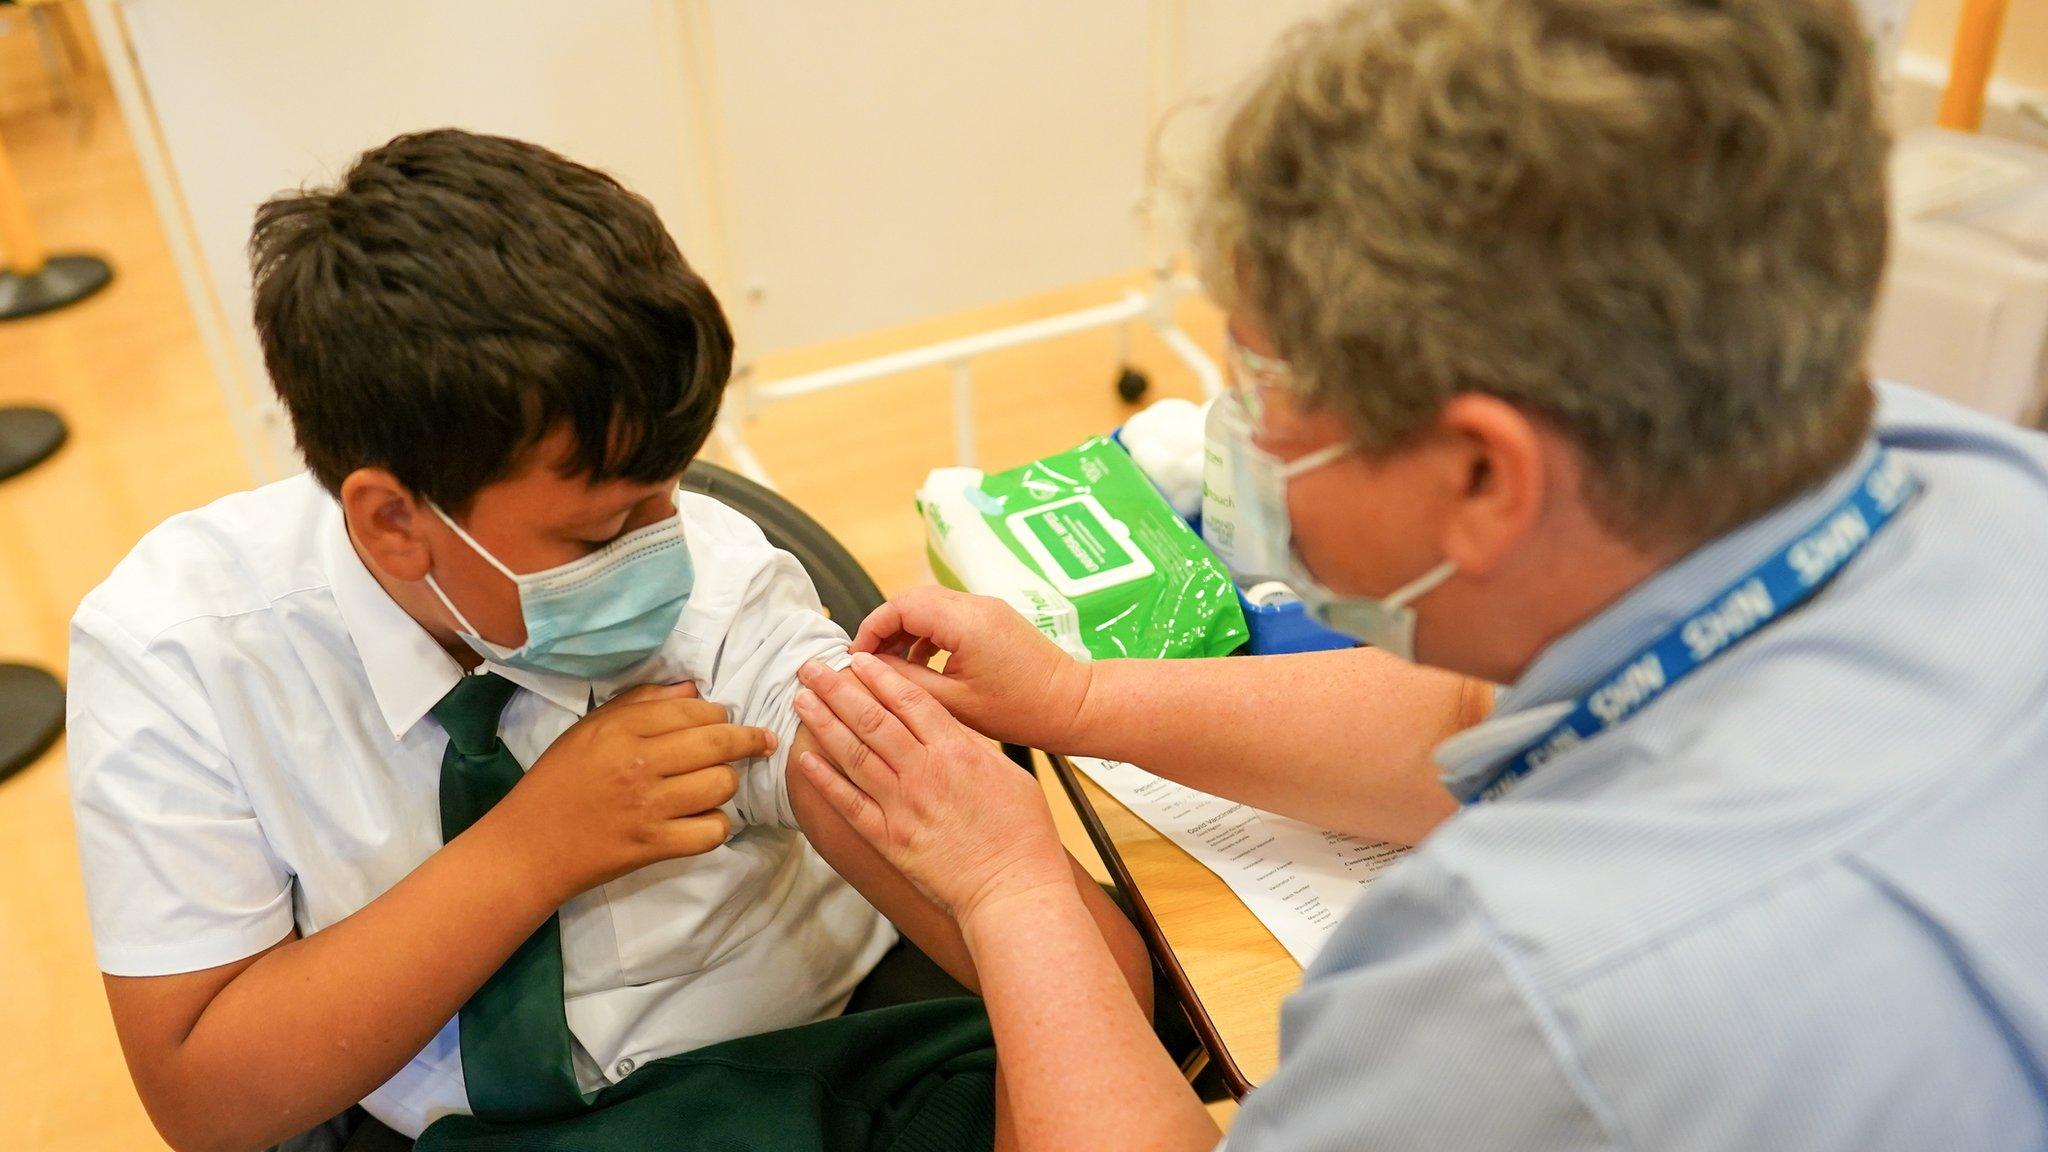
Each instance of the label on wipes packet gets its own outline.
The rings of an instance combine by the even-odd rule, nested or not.
[[[1092,494],[1081,494],[1009,516],[1008,529],[1037,561],[1039,569],[1059,591],[1072,597],[1152,575],[1156,569],[1148,559],[1130,545],[1131,528],[1110,514]]]
[[[1229,574],[1117,443],[1098,437],[1070,450],[992,476],[961,469],[935,469],[918,493],[934,570],[942,582],[971,592],[1004,598],[1065,647],[1076,642],[1095,658],[1222,655],[1244,643],[1248,631]]]

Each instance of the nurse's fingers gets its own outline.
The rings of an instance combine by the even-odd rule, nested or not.
[[[923,664],[886,654],[874,657],[879,661],[905,679],[928,692],[951,712],[956,703],[966,703],[960,698],[968,689],[958,681],[951,679],[943,672]]]
[[[813,752],[805,751],[799,757],[799,770],[805,773],[830,806],[865,839],[878,848],[882,847],[886,833],[886,821],[878,803],[822,757]]]
[[[919,639],[929,640],[940,649],[957,650],[971,616],[975,598],[954,590],[932,585],[910,589],[876,609],[862,624],[852,644],[852,651],[872,653],[885,650],[897,655],[905,655],[910,644]]]
[[[893,783],[893,767],[884,763],[882,755],[870,747],[809,688],[799,689],[794,704],[801,723],[816,739],[818,744],[840,771],[861,788],[878,795],[890,795]]]
[[[851,675],[836,672],[817,661],[810,661],[799,672],[799,678],[861,742],[892,769],[906,762],[920,751],[919,743],[903,723],[878,701],[860,680]],[[867,782],[856,777],[856,782],[867,786]]]
[[[901,655],[915,638],[902,631],[900,606],[894,601],[888,601],[871,612],[861,623],[850,644],[851,651],[862,652],[892,651]]]
[[[959,733],[962,726],[930,693],[914,684],[877,657],[866,654],[855,654],[852,659],[853,672],[868,689],[920,742],[928,747],[939,744]]]

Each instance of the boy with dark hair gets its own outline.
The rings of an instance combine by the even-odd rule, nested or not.
[[[985,1021],[966,1000],[839,1015],[901,931],[968,988],[975,980],[955,924],[854,835],[786,763],[808,741],[791,710],[800,666],[846,664],[845,633],[822,615],[807,576],[743,516],[677,483],[712,428],[734,349],[720,306],[643,201],[606,176],[526,143],[442,130],[400,138],[361,157],[336,188],[277,197],[259,210],[252,245],[257,331],[310,473],[225,499],[161,525],[78,608],[72,639],[71,781],[97,949],[118,1031],[144,1105],[174,1148],[257,1149],[312,1128],[356,1104],[407,1138],[450,1115],[433,1140],[463,1147],[513,1121],[571,1124],[573,1147],[608,1147],[607,1117],[657,1107],[662,1149],[740,1140],[785,1147],[974,1126],[996,1096]],[[1149,975],[1129,924],[1076,872],[1145,1003]]]

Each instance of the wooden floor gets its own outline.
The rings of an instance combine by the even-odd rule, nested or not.
[[[67,621],[76,603],[146,531],[166,517],[250,485],[131,148],[109,98],[103,94],[97,128],[81,143],[71,121],[36,106],[0,108],[0,126],[50,248],[101,252],[117,267],[117,280],[103,295],[65,312],[0,326],[0,403],[36,403],[60,409],[71,425],[71,444],[41,468],[0,485],[0,658],[63,668]],[[67,802],[61,746],[0,790],[0,1005],[0,1148],[68,1152],[162,1148],[134,1096],[111,1030],[91,953]],[[925,580],[920,525],[910,495],[928,469],[952,462],[947,378],[936,372],[798,401],[769,410],[751,427],[752,442],[783,490],[845,541],[888,591]],[[978,447],[984,466],[1002,467],[1063,448],[1119,423],[1128,410],[1113,397],[1114,337],[1105,331],[997,356],[977,365]],[[766,378],[1109,300],[1120,285],[1107,282],[761,362]],[[1134,359],[1153,373],[1156,395],[1197,395],[1194,379],[1149,334],[1139,333]],[[1221,340],[1214,309],[1190,302],[1185,322],[1205,347]],[[1092,857],[1070,820],[1070,842]]]

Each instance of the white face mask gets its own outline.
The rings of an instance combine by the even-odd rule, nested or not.
[[[1344,596],[1325,587],[1309,571],[1294,547],[1286,488],[1291,479],[1326,466],[1354,450],[1346,443],[1333,444],[1291,461],[1282,461],[1252,443],[1247,435],[1233,434],[1227,448],[1233,453],[1241,526],[1239,539],[1240,565],[1247,571],[1284,582],[1300,596],[1308,613],[1323,626],[1410,661],[1414,660],[1414,635],[1417,619],[1412,603],[1443,583],[1458,570],[1449,558],[1383,598]]]
[[[587,556],[540,572],[515,574],[436,505],[429,506],[467,545],[517,585],[527,641],[513,650],[482,638],[429,572],[427,583],[460,625],[462,639],[480,656],[506,666],[596,680],[618,674],[660,649],[675,626],[692,591],[694,572],[679,513],[622,536]]]

